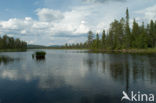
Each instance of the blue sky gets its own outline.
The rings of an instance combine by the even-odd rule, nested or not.
[[[141,23],[143,21],[148,22],[152,19],[156,20],[156,0],[0,0],[0,35],[8,34],[10,36],[21,39],[26,41],[30,44],[55,45],[61,45],[67,43],[76,43],[85,41],[87,36],[87,31],[91,30],[95,33],[101,33],[103,29],[108,30],[110,23],[115,19],[119,19],[125,16],[125,11],[128,6],[130,13],[131,20],[130,18],[130,24],[135,17],[137,21]]]

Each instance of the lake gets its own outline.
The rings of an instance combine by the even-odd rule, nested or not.
[[[92,53],[88,53],[84,50],[44,50],[47,54],[45,59],[41,60],[37,60],[32,58],[32,54],[37,50],[29,50],[26,52],[1,52],[0,55],[1,59],[0,60],[0,103],[120,103],[124,91],[129,95],[133,91],[136,93],[144,93],[149,94],[151,93],[156,95],[156,54],[112,54]],[[121,102],[124,103],[129,103],[128,99]]]

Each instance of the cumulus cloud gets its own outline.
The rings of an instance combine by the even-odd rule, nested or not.
[[[139,14],[143,15],[144,18],[149,21],[149,20],[154,19],[152,20],[156,19],[156,5],[154,5],[149,7],[148,7],[142,10],[135,11],[137,12],[135,13]]]
[[[32,24],[32,19],[29,17],[25,17],[25,19],[22,19],[12,18],[7,21],[0,21],[0,25],[2,29],[9,29],[7,30],[11,29],[13,30],[20,29],[21,29],[25,27],[30,27],[28,26]]]
[[[35,12],[38,17],[38,20],[35,20],[30,17],[25,17],[24,19],[12,18],[6,21],[0,21],[0,32],[4,34],[10,34],[15,36],[13,37],[19,37],[24,40],[28,41],[28,43],[43,44],[47,45],[50,44],[62,44],[74,42],[82,42],[87,39],[86,36],[88,31],[91,30],[96,33],[97,32],[102,32],[103,29],[108,29],[110,22],[112,22],[114,18],[118,18],[119,17],[115,15],[120,15],[125,9],[124,7],[120,7],[117,5],[112,7],[111,4],[106,4],[105,6],[103,5],[98,4],[94,5],[84,5],[76,7],[73,7],[69,10],[63,11],[46,8],[38,9]],[[114,10],[110,12],[109,10],[112,9],[113,7]],[[118,10],[115,9],[114,8],[117,8],[118,6]],[[98,9],[100,8],[101,10]]]
[[[22,34],[26,34],[28,32],[26,30],[22,30],[21,33]]]
[[[52,44],[62,44],[76,42],[74,43],[81,42],[82,42],[87,39],[86,36],[88,31],[91,30],[95,33],[101,33],[104,29],[108,30],[110,23],[115,19],[120,19],[120,18],[125,16],[125,9],[128,7],[130,11],[130,16],[132,19],[136,17],[136,20],[141,22],[145,20],[155,19],[156,17],[156,5],[153,5],[155,3],[155,0],[148,0],[150,1],[142,0],[43,0],[41,4],[40,0],[38,3],[43,5],[45,7],[49,7],[47,8],[41,8],[34,10],[36,15],[37,15],[38,19],[32,18],[34,17],[15,18],[11,18],[7,20],[0,21],[0,35],[2,34],[6,34],[10,35],[14,37],[17,37],[23,40],[28,41],[28,43],[41,44],[47,45]],[[132,20],[130,19],[130,24],[132,24]],[[152,5],[154,6],[147,7],[151,5]],[[136,13],[133,12],[136,11]]]
[[[53,35],[53,37],[57,37],[66,38],[74,38],[87,37],[87,34],[83,34],[71,35],[71,32],[69,32],[63,31],[65,32],[60,32],[57,34]]]
[[[63,14],[59,11],[58,10],[54,10],[46,8],[41,8],[43,9],[37,9],[36,11],[40,21],[51,22],[52,21],[56,21],[60,20],[64,18]]]
[[[10,34],[21,38],[25,40],[29,43],[31,44],[34,43],[40,44],[42,42],[46,43],[51,42],[51,39],[52,37],[54,41],[56,39],[67,36],[68,40],[66,41],[65,42],[63,38],[63,42],[58,41],[60,42],[57,44],[68,42],[70,37],[76,37],[76,39],[79,35],[81,38],[82,34],[83,34],[88,32],[89,28],[85,23],[84,19],[86,15],[89,15],[83,11],[77,9],[69,11],[63,12],[56,10],[44,8],[42,9],[38,9],[37,8],[36,13],[38,16],[39,20],[35,20],[30,17],[25,17],[24,19],[12,18],[6,21],[0,21],[0,32],[3,34]],[[79,41],[76,42],[78,42],[81,40],[75,39]],[[46,41],[48,42],[45,42]]]

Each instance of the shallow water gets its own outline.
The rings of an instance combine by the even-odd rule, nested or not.
[[[0,103],[120,103],[123,95],[122,92],[124,91],[129,95],[133,90],[136,94],[139,91],[147,94],[151,93],[156,95],[156,55],[154,54],[147,55],[125,54],[112,54],[90,53],[84,52],[80,50],[45,50],[47,53],[45,60],[37,60],[32,58],[32,54],[37,50],[29,50],[26,52],[1,52],[0,57],[8,57],[13,59],[6,61],[0,60]],[[130,102],[125,100],[121,103]]]

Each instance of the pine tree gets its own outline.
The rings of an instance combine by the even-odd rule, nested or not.
[[[131,46],[131,40],[129,39],[130,37],[130,33],[129,20],[129,11],[127,7],[126,12],[126,18],[125,31],[125,48],[130,48]]]
[[[153,37],[154,37],[153,41],[154,45],[153,43],[155,49],[156,47],[156,22],[155,20],[154,27],[154,33]]]
[[[1,38],[0,36],[0,49],[26,49],[27,47],[27,43],[18,39],[15,40],[13,37],[9,37],[6,35],[5,35]]]
[[[129,24],[129,12],[127,7],[126,12],[126,18],[121,18],[120,21],[116,20],[113,21],[110,25],[107,36],[104,29],[102,33],[102,37],[100,40],[98,32],[96,35],[96,37],[94,40],[94,36],[92,31],[89,31],[88,34],[88,41],[82,44],[83,45],[77,44],[72,46],[72,47],[74,46],[79,47],[83,46],[84,48],[87,47],[91,49],[101,49],[99,48],[106,49],[112,49],[110,50],[119,49],[117,50],[121,49],[138,48],[152,48],[156,47],[156,21],[151,20],[150,23],[145,26],[143,22],[142,25],[139,25],[134,18],[132,29],[130,29]],[[4,41],[6,42],[7,40],[5,37]],[[5,44],[6,46],[6,43]]]
[[[154,47],[154,24],[153,20],[151,20],[150,25],[149,33],[150,41],[150,47]]]
[[[147,48],[148,44],[148,39],[144,25],[144,22],[143,22],[141,27],[140,28],[140,33],[138,39],[138,48]]]
[[[105,45],[106,41],[106,37],[105,30],[103,30],[102,35],[102,40],[101,44],[103,49],[105,49],[106,43]]]
[[[96,37],[96,48],[99,49],[100,42],[99,38],[99,34],[97,32]]]
[[[133,40],[132,43],[132,48],[137,48],[138,46],[138,40],[140,32],[138,23],[134,20],[136,19],[133,20],[133,25],[132,30],[131,39]]]
[[[94,36],[92,31],[89,31],[88,34],[88,47],[91,48],[92,48],[92,47]]]

